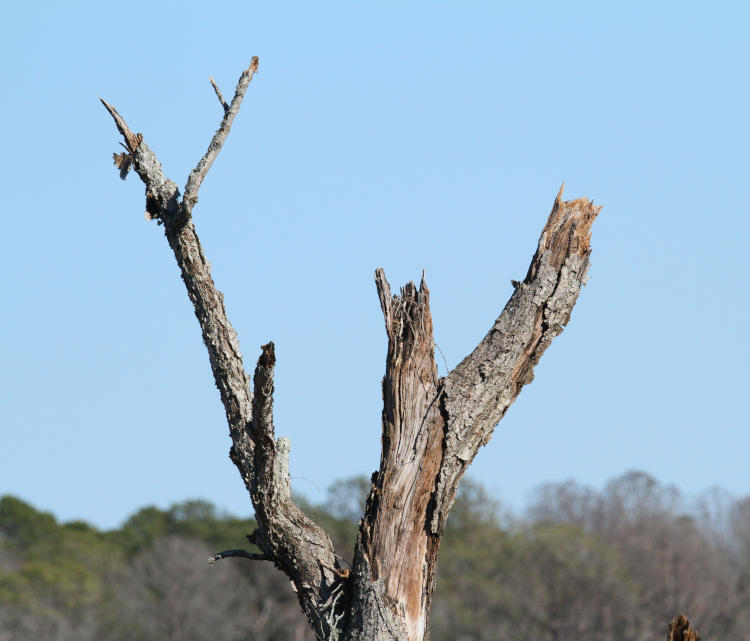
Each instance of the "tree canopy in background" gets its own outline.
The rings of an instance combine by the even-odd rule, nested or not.
[[[432,617],[433,640],[627,641],[656,637],[677,610],[687,613],[705,640],[745,641],[750,619],[750,496],[737,500],[713,490],[692,501],[643,473],[632,472],[613,480],[601,492],[571,482],[541,486],[523,515],[511,515],[478,484],[466,482],[456,501],[443,545]],[[227,558],[210,567],[206,559],[218,550],[240,546],[256,523],[220,512],[209,502],[197,500],[176,504],[166,510],[147,506],[131,516],[118,530],[100,531],[83,522],[58,523],[55,518],[12,496],[0,498],[0,641],[145,641],[159,638],[170,641],[309,640],[312,636],[287,580],[270,565]],[[352,518],[359,513],[369,483],[356,477],[330,487],[327,499],[317,506],[300,499],[333,536],[337,553],[350,562],[357,525]]]

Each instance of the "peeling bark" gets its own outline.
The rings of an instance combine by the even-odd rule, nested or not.
[[[227,317],[222,294],[215,287],[191,217],[200,185],[226,138],[259,62],[255,57],[239,79],[233,100],[227,104],[214,80],[210,80],[224,113],[219,127],[206,152],[188,178],[183,198],[174,182],[165,177],[157,159],[140,134],[134,134],[113,106],[102,100],[123,137],[127,154],[114,155],[123,178],[131,165],[146,186],[146,218],[162,224],[196,314],[228,422],[231,440],[230,458],[238,468],[255,508],[258,529],[247,538],[261,549],[261,555],[235,549],[213,555],[211,562],[226,557],[273,561],[290,578],[301,605],[318,638],[330,640],[419,641],[429,638],[428,623],[440,539],[460,478],[523,387],[533,379],[533,369],[548,346],[568,321],[585,278],[590,250],[590,228],[600,209],[586,199],[563,201],[561,187],[524,281],[514,284],[516,290],[482,342],[442,380],[437,375],[428,290],[423,277],[419,288],[410,282],[393,296],[382,268],[374,275],[389,340],[383,384],[382,454],[360,526],[352,571],[340,570],[328,535],[291,502],[289,475],[289,438],[275,438],[273,412],[275,352],[273,343],[262,346],[251,388],[236,334]]]

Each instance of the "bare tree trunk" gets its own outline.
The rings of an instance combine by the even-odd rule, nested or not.
[[[263,346],[250,389],[235,331],[227,319],[221,293],[215,287],[191,218],[201,183],[223,143],[259,62],[255,58],[241,77],[230,105],[212,81],[225,115],[205,154],[191,173],[181,200],[177,185],[165,177],[155,156],[139,134],[134,134],[113,107],[102,100],[123,136],[128,154],[114,155],[123,178],[131,165],[145,184],[147,217],[163,224],[200,324],[216,382],[226,412],[232,443],[230,456],[244,480],[255,508],[258,529],[248,538],[262,550],[261,555],[233,549],[213,556],[212,561],[229,555],[272,562],[290,578],[306,615],[319,639],[418,641],[429,638],[428,623],[440,539],[460,478],[525,384],[532,382],[533,368],[547,347],[568,321],[588,268],[590,228],[600,209],[586,199],[563,201],[560,189],[524,282],[514,282],[515,290],[504,310],[474,351],[443,379],[437,376],[428,290],[423,278],[419,288],[410,282],[394,296],[381,268],[375,276],[389,342],[383,384],[383,428],[380,470],[372,477],[372,487],[360,526],[352,571],[340,569],[329,536],[291,501],[288,464],[289,438],[275,439],[273,421],[273,382],[275,359],[273,342]]]

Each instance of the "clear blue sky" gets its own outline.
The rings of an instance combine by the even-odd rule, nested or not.
[[[228,430],[195,318],[161,228],[144,220],[144,186],[132,175],[122,183],[111,161],[120,138],[97,96],[109,100],[156,152],[167,174],[182,186],[219,123],[220,108],[207,79],[212,74],[227,96],[254,54],[261,62],[227,144],[205,181],[193,216],[251,370],[262,342],[277,342],[276,431],[291,438],[293,487],[317,500],[334,479],[373,472],[379,461],[381,390],[386,342],[372,271],[382,265],[394,289],[425,271],[432,296],[436,340],[453,368],[489,329],[511,292],[510,280],[523,277],[558,188],[565,179],[568,197],[588,196],[605,207],[594,226],[591,274],[567,330],[558,338],[470,471],[510,504],[520,505],[536,484],[570,478],[596,485],[634,467],[692,493],[717,484],[738,495],[749,492],[747,397],[748,255],[748,4],[737,3],[365,3],[341,3],[71,2],[5,3],[0,21],[3,220],[3,308],[0,347],[0,493],[13,493],[60,516],[112,527],[141,505],[202,496],[239,515],[252,512],[239,476],[228,460]]]

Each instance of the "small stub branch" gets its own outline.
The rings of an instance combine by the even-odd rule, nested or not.
[[[229,106],[224,99],[223,95],[215,81],[213,77],[209,77],[210,82],[217,96],[217,97],[225,112],[225,113],[229,111]]]
[[[241,549],[229,549],[231,550],[226,550],[213,555],[208,559],[208,563],[213,566],[219,559],[234,557],[232,558],[242,558],[250,560],[261,560],[259,561],[271,560],[266,554],[251,553]]]

